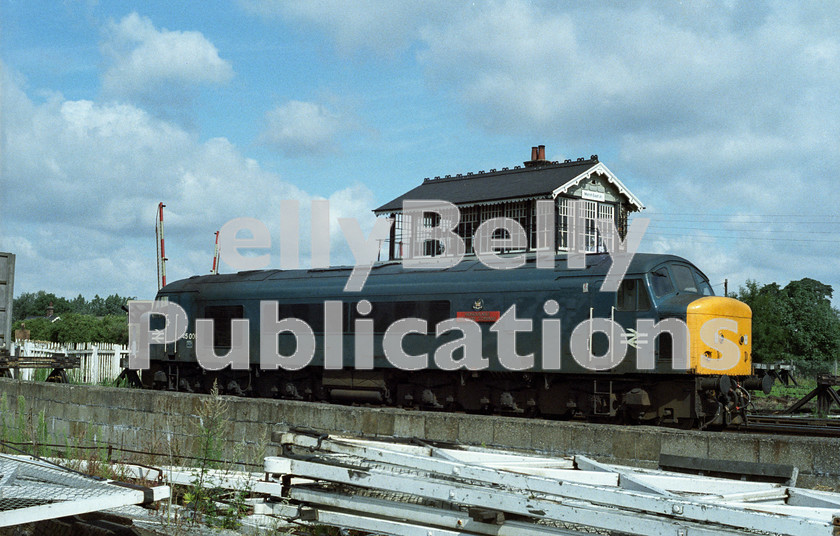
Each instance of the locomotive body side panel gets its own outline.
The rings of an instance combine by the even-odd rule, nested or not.
[[[588,416],[686,424],[701,420],[726,422],[730,406],[737,409],[728,378],[716,380],[726,374],[741,377],[751,374],[750,310],[736,300],[715,297],[705,275],[681,257],[636,254],[616,293],[601,290],[611,266],[609,255],[588,255],[586,269],[569,270],[562,255],[556,258],[555,269],[537,269],[532,256],[521,269],[493,270],[472,258],[448,269],[407,270],[397,263],[375,264],[361,293],[344,292],[350,268],[283,271],[273,270],[193,277],[164,286],[158,297],[180,304],[189,317],[186,337],[173,344],[151,346],[153,372],[148,383],[172,389],[205,390],[218,379],[226,392],[301,399],[365,402],[484,411],[530,412],[557,415],[582,414]],[[277,319],[298,318],[311,327],[315,340],[314,356],[306,368],[295,371],[261,369],[261,305],[263,301],[277,302]],[[207,372],[196,364],[196,319],[214,319],[213,343],[217,356],[229,352],[232,340],[232,320],[247,318],[250,370]],[[436,335],[438,322],[480,331],[478,354],[488,365],[480,370],[440,370],[434,354],[465,336],[460,328]],[[425,366],[415,371],[400,370],[386,356],[384,340],[390,326],[399,320],[414,317],[426,321],[426,333],[412,332],[402,336],[399,348],[407,356],[425,356]],[[675,339],[667,331],[647,340],[638,333],[639,322],[657,323],[671,318],[685,321],[687,328],[688,368],[675,366]],[[571,339],[579,325],[578,358],[605,356],[610,349],[624,358],[614,367],[595,372],[573,357]],[[500,335],[514,341],[515,354],[534,361],[527,369],[506,367],[499,355]],[[356,329],[357,321],[372,323],[372,368],[357,370],[357,351],[369,344]],[[543,322],[559,322],[559,356],[544,354]],[[731,353],[732,345],[738,345],[738,364],[726,372],[709,367],[719,348]],[[286,357],[298,349],[296,335],[281,331],[273,348]],[[497,320],[515,307],[516,319],[527,321],[504,333]],[[587,330],[587,320],[609,319],[609,337],[596,329]],[[718,318],[725,322],[713,333],[701,333],[707,320]],[[638,367],[641,350],[653,354],[652,367]],[[337,302],[336,318],[325,319],[325,302]],[[463,359],[463,349],[452,351],[450,362]],[[325,370],[325,362],[335,366],[337,358],[343,369]],[[369,302],[371,311],[357,305],[362,301]]]

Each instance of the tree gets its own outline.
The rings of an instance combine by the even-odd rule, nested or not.
[[[782,289],[775,282],[761,287],[754,281],[748,280],[745,287],[739,289],[738,298],[749,305],[753,312],[753,357],[758,362],[790,361],[810,366],[825,367],[840,355],[840,312],[831,306],[832,287],[810,278],[791,282]]]
[[[133,298],[122,297],[116,294],[107,296],[104,301],[105,310],[104,315],[124,315],[125,311],[121,308],[125,306],[128,300]]]
[[[103,316],[108,313],[106,311],[105,300],[97,294],[89,303],[89,314],[96,316]]]
[[[810,278],[805,278],[798,281],[792,281],[783,289],[789,302],[788,331],[790,353],[804,361],[821,362],[831,362],[840,355],[840,318],[831,306],[832,287]]]
[[[753,359],[757,362],[772,362],[789,359],[788,337],[785,326],[785,319],[789,314],[787,301],[783,295],[782,291],[776,283],[771,283],[760,288],[755,280],[747,280],[746,287],[739,288],[738,299],[746,303],[751,307],[753,315],[752,323],[753,353]]]
[[[56,324],[45,318],[33,318],[23,321],[18,321],[13,324],[13,331],[19,330],[25,324],[26,329],[30,331],[30,339],[35,340],[55,342],[56,340]]]
[[[124,313],[119,315],[109,315],[102,318],[101,335],[103,342],[109,342],[124,345],[128,345],[128,329],[127,318]]]
[[[24,321],[32,340],[39,340],[64,343],[71,342],[105,342],[123,344],[128,343],[127,314],[122,308],[130,298],[113,294],[104,299],[98,295],[88,302],[81,294],[70,300],[42,290],[34,293],[23,293],[14,300],[13,311],[14,329],[19,329]],[[61,317],[60,321],[52,322],[45,317],[46,309],[52,302],[54,309],[54,314]]]
[[[24,293],[14,300],[13,305],[13,320],[21,320],[30,317],[45,316],[46,310],[49,305],[53,304],[55,314],[58,315],[73,311],[70,302],[66,299],[41,290],[36,293]]]
[[[120,344],[128,344],[128,328],[126,315],[110,315],[99,318],[93,316],[74,313],[66,313],[61,316],[61,320],[53,322],[45,318],[33,318],[23,321],[19,321],[14,324],[14,330],[20,329],[23,323],[30,332],[30,340],[37,340],[64,343],[85,342],[100,342]]]
[[[69,302],[71,309],[71,311],[82,314],[90,314],[87,304],[86,300],[80,293],[78,296]]]
[[[70,300],[42,290],[35,293],[24,293],[14,299],[13,312],[13,321],[23,320],[28,317],[40,317],[45,315],[47,306],[52,302],[56,316],[69,313],[87,314],[100,317],[110,315],[124,315],[123,305],[128,301],[135,298],[121,296],[117,294],[113,294],[104,299],[97,295],[88,302],[81,294]]]
[[[69,313],[62,316],[61,320],[54,323],[56,327],[55,336],[55,342],[66,343],[93,342],[106,342],[100,337],[101,328],[101,321],[94,316],[75,313]]]

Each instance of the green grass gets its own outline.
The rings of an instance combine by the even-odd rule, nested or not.
[[[780,397],[798,399],[803,397],[816,388],[816,379],[812,378],[797,378],[798,385],[789,384],[787,386],[777,381],[774,384],[770,394],[766,395],[761,391],[757,391],[752,393],[753,398]]]

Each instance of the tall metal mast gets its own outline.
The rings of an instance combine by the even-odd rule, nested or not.
[[[166,277],[165,264],[167,260],[165,255],[164,238],[163,209],[165,206],[161,201],[158,206],[156,221],[156,233],[157,257],[158,290],[159,290],[166,285]]]

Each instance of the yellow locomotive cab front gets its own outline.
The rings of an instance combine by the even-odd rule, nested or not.
[[[747,376],[751,374],[751,324],[752,314],[749,305],[732,298],[711,296],[697,299],[688,305],[686,313],[686,321],[690,335],[690,367],[696,375],[714,375]]]

